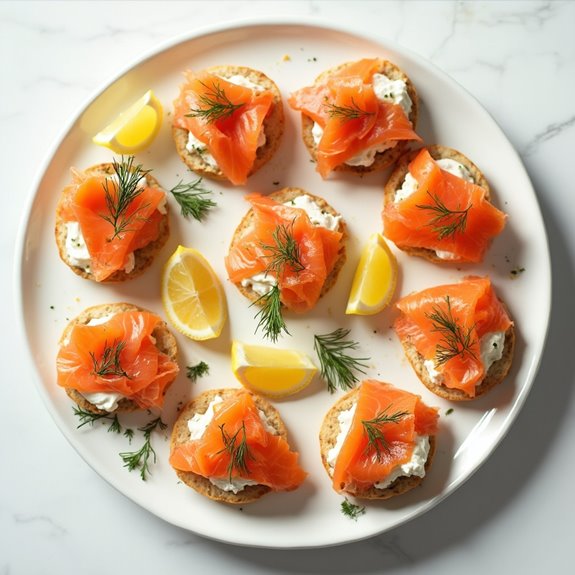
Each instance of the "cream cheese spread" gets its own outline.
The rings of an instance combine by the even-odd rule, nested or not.
[[[381,481],[374,484],[377,489],[385,489],[399,477],[408,477],[410,476],[425,477],[425,465],[429,452],[430,444],[428,436],[416,436],[414,449],[410,460],[404,464],[395,466],[387,477]],[[346,410],[342,410],[338,415],[339,430],[334,447],[330,449],[327,455],[327,461],[330,471],[330,475],[333,475],[333,471],[335,467],[335,463],[351,426],[356,407],[356,403],[353,406]]]
[[[333,231],[337,230],[341,221],[341,215],[335,216],[322,209],[309,195],[304,194],[284,203],[284,205],[301,209],[305,211],[309,218],[312,225],[326,228]],[[264,272],[262,272],[241,281],[241,286],[253,290],[257,295],[262,296],[266,295],[277,283],[276,278]]]
[[[412,102],[409,96],[406,83],[402,80],[392,80],[383,74],[375,73],[372,78],[373,87],[376,97],[381,101],[391,102],[400,105],[408,118],[412,108]],[[367,167],[373,164],[376,154],[397,146],[397,141],[388,141],[367,149],[347,160],[345,164],[352,166],[362,166]],[[323,135],[323,128],[315,122],[312,128],[312,135],[315,145],[318,145]]]
[[[120,400],[124,397],[122,394],[115,392],[97,392],[87,393],[85,392],[80,394],[92,404],[99,409],[110,412],[114,411],[117,407]],[[109,314],[96,318],[91,318],[86,325],[91,326],[101,325],[107,322],[115,314]]]
[[[480,347],[481,361],[484,366],[485,373],[487,373],[492,365],[502,357],[505,344],[505,331],[498,331],[496,332],[490,332],[484,335],[480,340]],[[442,375],[436,368],[436,362],[432,359],[424,360],[424,365],[430,378],[433,383],[438,384],[442,382]]]
[[[196,413],[188,422],[188,428],[190,432],[190,440],[194,441],[200,439],[208,425],[214,416],[214,407],[223,401],[221,395],[216,395],[209,405],[204,414],[200,414]],[[224,491],[236,493],[241,492],[247,485],[256,485],[258,482],[251,480],[238,477],[226,478],[216,478],[208,477],[209,481],[218,488]],[[260,418],[266,431],[277,436],[277,431],[270,423],[262,410],[258,410]]]
[[[191,130],[188,134],[188,140],[185,148],[190,152],[194,152],[200,155],[206,164],[217,169],[218,165],[212,154],[209,153],[207,145],[203,142],[194,136]],[[262,86],[254,83],[244,76],[238,75],[234,75],[230,77],[223,77],[221,78],[231,83],[257,91],[262,91],[266,88]],[[265,130],[261,130],[258,136],[257,147],[262,147],[266,142]]]
[[[78,267],[89,273],[91,269],[90,261],[91,259],[79,222],[74,221],[70,221],[65,223],[66,229],[65,252],[69,263],[73,266]],[[123,269],[126,273],[130,273],[135,268],[135,257],[133,252],[127,255],[126,263]],[[164,216],[167,212],[166,204],[167,200],[165,193],[157,208],[158,212]],[[147,184],[146,177],[141,177],[137,184],[137,188],[144,188]],[[116,174],[106,177],[106,179],[114,182],[118,182],[118,178]]]
[[[474,182],[473,176],[466,166],[450,158],[443,158],[435,161],[442,170],[473,184]],[[394,203],[398,203],[416,192],[418,188],[417,180],[408,172],[406,175],[401,187],[396,192],[394,199]],[[449,260],[458,259],[457,255],[449,251],[436,250],[437,257],[444,260]]]

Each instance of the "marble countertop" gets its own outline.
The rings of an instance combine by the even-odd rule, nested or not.
[[[575,409],[572,323],[575,319],[575,213],[570,156],[575,147],[575,2],[462,2],[292,1],[262,2],[252,1],[150,2],[0,2],[0,59],[3,85],[0,95],[0,180],[5,199],[0,230],[0,297],[7,305],[2,340],[3,384],[0,388],[1,417],[0,570],[2,574],[73,573],[134,572],[263,573],[508,573],[566,573],[571,562],[572,517],[575,512],[573,440],[575,436]],[[519,153],[535,187],[548,232],[553,265],[553,308],[546,350],[533,388],[513,427],[485,464],[459,489],[427,514],[382,535],[344,546],[313,550],[267,550],[236,547],[207,540],[157,519],[113,489],[84,463],[58,430],[37,393],[20,339],[15,337],[17,312],[14,308],[14,254],[20,221],[37,172],[67,121],[98,87],[155,45],[208,25],[268,14],[273,17],[312,18],[376,38],[388,38],[432,61],[473,94],[497,121]]]

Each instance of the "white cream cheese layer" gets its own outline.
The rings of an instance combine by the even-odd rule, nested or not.
[[[124,397],[122,394],[115,392],[99,392],[87,393],[85,392],[80,394],[88,401],[96,407],[104,411],[111,412],[116,409],[120,400]],[[91,326],[101,325],[107,322],[115,314],[109,314],[104,316],[90,319],[86,325]]]
[[[443,158],[435,161],[442,170],[473,184],[474,182],[473,176],[466,166],[450,158]],[[417,191],[418,187],[417,180],[408,172],[406,175],[401,187],[396,192],[393,203],[397,203],[405,199]],[[457,255],[451,252],[436,250],[437,257],[444,260],[449,260],[458,259]]]
[[[376,97],[381,101],[389,102],[400,105],[408,118],[412,108],[412,102],[409,96],[406,83],[402,80],[392,80],[385,75],[375,73],[372,78],[373,87]],[[344,163],[351,166],[362,166],[367,167],[373,164],[376,154],[397,146],[397,141],[386,142],[365,150],[348,160]],[[315,145],[318,145],[323,135],[323,128],[315,122],[312,128],[312,135]]]
[[[374,484],[377,489],[385,489],[399,477],[408,477],[412,476],[425,477],[425,465],[429,452],[430,445],[428,436],[416,436],[415,444],[411,459],[404,464],[395,466],[387,477],[381,481]],[[333,475],[336,460],[351,426],[356,407],[356,403],[347,410],[342,410],[338,415],[339,430],[334,447],[330,449],[327,455],[327,462],[330,469],[330,475]]]
[[[194,136],[191,130],[188,134],[188,140],[185,148],[190,152],[194,152],[200,154],[203,160],[210,166],[215,168],[219,167],[214,157],[209,152],[206,144]],[[223,77],[221,78],[231,83],[251,89],[255,91],[262,91],[266,88],[262,86],[252,82],[246,77],[239,75],[234,75],[230,77]],[[258,136],[257,147],[262,147],[267,142],[264,130],[261,130]]]
[[[79,267],[89,274],[91,269],[90,262],[90,256],[79,222],[73,221],[66,222],[66,231],[65,250],[67,259],[72,266]],[[130,273],[135,267],[135,258],[133,252],[128,255],[126,263],[123,269],[126,273]],[[166,202],[167,200],[165,193],[163,198],[160,202],[157,207],[158,212],[164,216],[167,212]],[[148,185],[144,176],[138,181],[137,188],[142,188]],[[106,179],[115,182],[119,181],[116,174],[106,177]]]
[[[473,177],[469,170],[462,164],[454,160],[447,158],[443,158],[435,161],[440,168],[445,171],[470,183],[474,183]],[[397,190],[394,198],[394,202],[397,203],[405,199],[417,191],[418,187],[418,181],[408,172],[406,175],[401,187]]]
[[[502,357],[505,344],[505,331],[499,331],[497,332],[489,332],[482,337],[479,342],[480,346],[481,360],[484,366],[486,374],[492,365]],[[442,383],[442,374],[437,370],[435,360],[424,360],[424,365],[432,382],[436,384]]]
[[[337,230],[341,221],[341,215],[334,216],[321,208],[309,195],[304,194],[284,203],[286,206],[299,208],[304,210],[308,216],[312,225],[326,228],[333,231]],[[268,274],[262,272],[241,281],[241,285],[246,288],[251,288],[257,295],[262,296],[267,294],[277,283],[276,279]]]
[[[188,428],[190,432],[190,440],[197,440],[201,438],[208,425],[214,417],[214,407],[223,401],[221,395],[216,395],[209,405],[204,414],[195,414],[188,422]],[[230,482],[229,478],[216,478],[208,477],[209,481],[221,490],[236,493],[241,492],[246,486],[258,484],[257,482],[249,479],[245,479],[238,477],[232,477]],[[266,431],[277,436],[277,431],[270,423],[262,410],[258,410],[260,418]]]

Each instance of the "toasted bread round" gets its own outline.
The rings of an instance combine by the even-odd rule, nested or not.
[[[333,471],[328,462],[328,453],[335,446],[340,430],[340,425],[338,419],[340,412],[350,409],[356,402],[359,388],[355,388],[340,398],[330,409],[325,416],[319,434],[321,458],[325,469],[331,478]],[[361,499],[388,499],[411,490],[421,484],[425,477],[411,476],[401,476],[386,488],[382,489],[372,486],[363,489],[347,490],[348,494]],[[436,444],[435,436],[429,435],[430,446],[428,455],[425,465],[425,471],[428,472],[434,456]]]
[[[463,165],[467,168],[473,179],[473,183],[481,187],[485,190],[485,196],[486,200],[490,201],[490,188],[484,176],[477,166],[468,158],[464,155],[456,150],[443,146],[436,145],[426,147],[434,160],[447,159],[451,159]],[[422,149],[417,149],[406,153],[399,159],[392,172],[384,188],[384,206],[393,204],[397,191],[401,188],[405,178],[409,170],[409,165],[419,153]],[[398,248],[410,255],[422,257],[430,261],[437,263],[449,263],[449,260],[443,259],[438,257],[435,250],[417,247],[410,247],[397,245]]]
[[[323,199],[299,188],[292,187],[288,187],[270,194],[269,197],[279,203],[285,203],[301,195],[308,195],[320,208],[333,216],[339,215],[337,211]],[[340,219],[340,223],[337,231],[342,234],[338,256],[336,263],[325,281],[321,291],[320,298],[324,295],[335,285],[338,276],[346,260],[346,249],[345,245],[347,237],[347,228],[343,219]],[[254,212],[251,208],[243,218],[235,231],[230,244],[230,249],[237,243],[241,241],[242,233],[251,226],[254,216]],[[250,287],[242,286],[239,282],[235,284],[242,294],[253,302],[257,301],[260,296]]]
[[[211,499],[231,504],[243,504],[253,502],[271,491],[271,488],[265,485],[249,485],[237,493],[222,490],[211,482],[206,477],[190,472],[175,470],[180,480],[199,493]],[[225,400],[241,391],[240,389],[227,388],[223,389],[215,389],[204,392],[188,403],[181,411],[173,427],[171,438],[171,450],[177,446],[188,442],[190,436],[188,421],[196,414],[202,414],[206,412],[211,402],[219,395]],[[272,426],[280,437],[287,440],[287,431],[277,410],[268,402],[260,396],[250,393],[257,407],[265,414],[268,424]]]
[[[273,103],[263,124],[266,140],[264,145],[258,147],[255,160],[249,175],[253,174],[271,159],[279,146],[284,129],[284,114],[281,94],[276,84],[262,72],[243,66],[215,66],[204,70],[210,74],[214,74],[226,79],[239,75],[273,93]],[[189,132],[181,127],[173,126],[172,131],[178,154],[184,163],[193,171],[203,176],[218,180],[228,180],[220,168],[207,162],[201,153],[195,150],[190,151],[186,148]]]
[[[505,333],[505,342],[502,357],[491,365],[487,373],[481,382],[475,388],[476,392],[474,397],[470,396],[462,390],[448,387],[439,382],[436,383],[432,381],[424,364],[425,359],[417,350],[409,338],[400,339],[405,353],[409,361],[420,380],[428,389],[437,395],[445,399],[453,401],[463,401],[472,400],[483,395],[504,380],[508,373],[511,367],[514,353],[515,341],[515,328],[513,323]]]
[[[398,141],[396,145],[375,155],[374,162],[368,166],[354,166],[343,163],[335,167],[334,171],[362,174],[383,170],[396,162],[399,157],[404,153],[409,143],[405,141]],[[408,94],[412,102],[412,107],[408,118],[411,122],[414,130],[417,124],[419,105],[418,95],[412,82],[406,74],[396,65],[384,59],[379,59],[379,68],[376,72],[384,75],[393,80],[403,80],[406,84]],[[301,120],[302,126],[302,138],[313,159],[316,160],[317,145],[314,140],[312,132],[314,120],[302,112]],[[315,84],[322,84],[332,75],[349,65],[351,63],[346,63],[325,71],[316,78]]]
[[[116,314],[125,311],[149,311],[135,305],[127,303],[114,303],[110,304],[103,304],[87,308],[77,317],[68,323],[60,339],[61,346],[69,337],[69,335],[75,325],[84,325],[89,324],[90,320]],[[158,350],[167,355],[172,361],[176,361],[177,353],[177,345],[176,340],[172,333],[170,332],[166,323],[163,321],[157,325],[152,334],[156,341],[156,346]],[[88,401],[80,392],[73,388],[64,388],[69,397],[83,410],[98,414],[110,413],[100,409]],[[128,398],[122,398],[118,403],[117,408],[113,411],[114,413],[129,412],[141,409],[136,403]]]
[[[120,282],[138,277],[151,265],[157,254],[167,241],[169,234],[169,227],[168,204],[165,203],[166,212],[163,216],[160,225],[160,231],[157,238],[143,247],[134,251],[134,268],[129,273],[122,269],[118,270],[105,279],[104,282]],[[63,199],[72,192],[74,186],[68,186],[63,192],[56,210],[55,235],[60,258],[79,276],[95,281],[92,273],[71,263],[66,251],[67,223],[63,216]],[[115,173],[112,163],[104,163],[87,168],[84,172],[87,176],[114,175]],[[148,173],[145,177],[149,186],[163,190],[158,181]]]

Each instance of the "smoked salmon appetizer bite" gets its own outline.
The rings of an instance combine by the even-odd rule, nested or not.
[[[333,171],[364,173],[383,169],[394,163],[403,152],[410,141],[422,141],[415,131],[418,113],[418,100],[415,88],[405,73],[393,63],[380,58],[372,58],[344,64],[324,72],[318,77],[313,85],[302,88],[292,93],[288,100],[289,105],[302,114],[303,141],[317,164],[317,170],[324,179]]]
[[[503,231],[507,216],[490,202],[490,189],[484,177],[477,167],[460,152],[443,146],[434,146],[411,152],[399,160],[385,187],[383,217],[384,235],[400,249],[411,255],[420,256],[437,263],[482,262],[494,238]]]
[[[244,185],[248,177],[262,167],[274,154],[280,143],[284,128],[284,115],[281,95],[275,83],[262,72],[241,66],[218,66],[197,72],[187,71],[179,95],[174,104],[173,135],[178,153],[185,164],[194,171],[205,176],[230,182],[235,185]]]
[[[163,320],[155,314],[131,304],[117,303],[90,307],[68,324],[61,338],[57,359],[57,382],[78,405],[84,411],[104,414],[162,407],[166,391],[178,375],[179,369],[176,359],[177,351],[176,341]]]
[[[56,241],[61,259],[78,275],[99,282],[118,282],[138,277],[149,267],[169,236],[168,210],[165,192],[155,178],[140,165],[136,165],[132,156],[116,162],[97,165],[82,171],[72,169],[72,181],[63,191],[57,204],[55,230]]]
[[[331,478],[335,491],[366,499],[386,499],[405,493],[421,484],[430,468],[435,451],[438,422],[438,410],[424,404],[419,396],[400,389],[391,384],[373,380],[364,380],[359,387],[349,392],[336,402],[326,415],[320,430],[320,446],[323,465]]]
[[[299,188],[286,188],[268,195],[251,194],[245,197],[252,206],[235,231],[225,263],[229,278],[245,296],[263,307],[262,319],[265,324],[271,311],[276,320],[281,308],[300,313],[313,309],[320,297],[335,284],[339,272],[345,261],[346,225],[341,217],[326,201]],[[270,336],[273,341],[279,333],[272,330]],[[264,334],[269,326],[264,324]]]
[[[208,498],[233,504],[242,504],[254,501],[266,494],[275,491],[289,491],[297,489],[308,475],[298,464],[298,454],[291,449],[287,440],[287,432],[278,412],[273,406],[261,397],[246,390],[229,388],[206,391],[194,399],[181,412],[172,431],[170,462],[181,481]]]
[[[510,369],[514,352],[515,330],[505,306],[495,293],[489,277],[467,277],[459,283],[432,287],[406,296],[399,300],[396,305],[400,313],[394,326],[408,359],[421,381],[434,393],[446,399],[457,401],[473,399],[482,395],[504,380]]]

